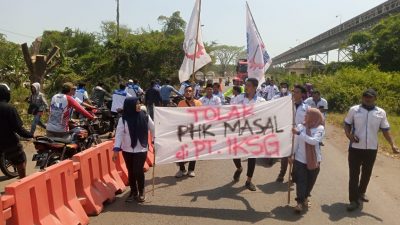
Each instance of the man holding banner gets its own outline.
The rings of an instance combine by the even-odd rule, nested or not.
[[[185,100],[183,100],[179,102],[178,107],[192,107],[201,106],[202,104],[198,99],[197,101],[194,97],[193,88],[192,86],[187,86],[184,90],[184,94]],[[180,178],[186,175],[190,177],[195,177],[195,173],[194,172],[196,161],[189,161],[188,171],[186,171],[185,164],[187,162],[180,162],[178,163],[179,167],[179,170],[175,176],[176,178]]]
[[[246,81],[245,88],[245,94],[240,95],[238,98],[237,103],[240,104],[253,104],[261,102],[265,102],[265,99],[261,97],[257,96],[256,92],[258,85],[258,80],[254,78],[250,78]],[[256,162],[256,158],[248,158],[247,179],[245,183],[246,188],[250,190],[251,191],[256,191],[256,187],[255,186],[251,181],[254,173]],[[234,182],[238,182],[240,178],[240,176],[243,170],[241,163],[241,159],[239,158],[237,159],[233,159],[233,161],[237,169],[236,170],[233,176]]]

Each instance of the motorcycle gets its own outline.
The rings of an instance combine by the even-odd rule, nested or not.
[[[170,104],[169,102],[168,107],[177,107],[180,101],[184,100],[184,97],[182,96],[177,95],[175,96],[171,96],[170,99]]]
[[[92,112],[98,119],[98,124],[95,124],[93,127],[96,133],[96,134],[101,135],[114,131],[115,118],[116,117],[112,115],[111,110],[104,106],[96,109],[93,109]]]
[[[6,176],[11,179],[18,176],[18,172],[15,166],[11,164],[11,162],[6,158],[4,153],[1,153],[0,158],[0,169],[3,173]]]
[[[91,147],[94,144],[98,144],[102,142],[95,130],[94,127],[98,125],[98,121],[91,121],[89,122],[85,119],[80,119],[82,120],[70,122],[70,132],[71,134],[69,138],[61,138],[41,136],[35,138],[34,145],[38,153],[33,155],[32,161],[36,161],[36,166],[34,167],[42,170],[49,166],[53,165],[61,161],[72,157],[73,155]]]

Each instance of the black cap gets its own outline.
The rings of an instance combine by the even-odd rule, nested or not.
[[[365,97],[377,97],[377,94],[375,90],[371,88],[367,89],[366,91],[364,91],[362,96]]]

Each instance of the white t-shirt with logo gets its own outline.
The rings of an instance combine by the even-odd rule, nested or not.
[[[202,103],[203,106],[218,106],[222,105],[221,100],[218,96],[212,95],[212,97],[210,98],[206,97],[208,96],[203,96],[203,97],[199,99]]]
[[[387,118],[386,113],[382,108],[376,107],[372,110],[369,111],[360,105],[355,106],[351,107],[345,119],[345,124],[353,126],[353,134],[359,139],[359,143],[350,143],[351,147],[358,149],[378,150],[378,130],[389,130],[390,126]]]
[[[240,94],[242,95],[238,95],[236,99],[236,104],[252,104],[261,102],[265,102],[266,100],[263,98],[259,96],[257,96],[257,94],[251,99],[249,100],[247,96],[246,98],[246,94]]]

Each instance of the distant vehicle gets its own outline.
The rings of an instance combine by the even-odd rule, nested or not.
[[[236,71],[237,75],[236,76],[240,78],[243,82],[244,81],[248,78],[248,74],[247,70],[248,68],[248,64],[247,59],[239,59],[236,66]]]

